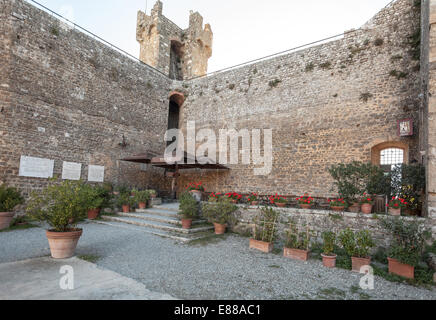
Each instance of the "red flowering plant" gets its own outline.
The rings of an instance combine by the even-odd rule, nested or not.
[[[230,200],[239,201],[242,197],[243,196],[239,194],[234,192],[230,192],[232,193],[226,193],[225,196],[227,196]]]
[[[251,202],[255,202],[258,201],[258,194],[256,193],[252,193],[247,197],[247,201],[251,203]]]
[[[205,190],[202,184],[202,182],[195,182],[188,184],[188,186],[186,188],[187,191],[199,191],[204,192]]]
[[[346,205],[347,205],[345,200],[343,199],[345,198],[340,198],[336,199],[330,199],[328,200],[330,207],[346,207]]]
[[[209,196],[209,202],[217,202],[222,198],[223,194],[221,193],[211,193]]]
[[[368,194],[364,193],[360,201],[361,204],[372,204],[370,205],[374,204],[374,199],[370,196]]]
[[[392,198],[388,205],[386,205],[390,208],[395,209],[405,208],[407,207],[408,203],[405,199],[397,197],[392,197]]]
[[[313,205],[314,203],[314,199],[307,194],[305,194],[305,195],[296,199],[299,204],[302,205]]]
[[[282,196],[281,196],[276,193],[274,196],[270,196],[269,199],[271,204],[282,203],[286,203],[288,202],[286,198]]]

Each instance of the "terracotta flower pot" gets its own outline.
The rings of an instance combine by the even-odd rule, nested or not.
[[[309,252],[309,251],[297,249],[288,248],[284,248],[284,257],[293,259],[297,260],[306,261],[308,260]]]
[[[301,209],[307,209],[305,210],[310,209],[311,209],[312,205],[310,204],[300,204]]]
[[[184,229],[191,229],[192,224],[193,220],[194,219],[181,219],[182,227]]]
[[[154,199],[158,196],[155,194],[151,194],[150,198],[151,197],[153,199]]]
[[[198,201],[196,202],[201,202],[203,197],[203,193],[201,191],[197,190],[191,190],[190,192],[193,197]]]
[[[355,272],[360,273],[360,271],[363,266],[369,266],[371,263],[371,258],[364,258],[352,257],[352,271]]]
[[[147,205],[145,202],[139,202],[138,205],[139,209],[146,209]]]
[[[361,210],[363,214],[371,214],[372,212],[373,205],[371,204],[365,203],[361,205]]]
[[[389,268],[389,273],[398,275],[406,278],[413,279],[414,279],[414,267],[410,265],[401,263],[397,260],[392,258],[388,258]]]
[[[89,220],[93,220],[97,218],[100,212],[100,209],[98,208],[96,209],[88,210],[88,214],[87,212],[88,218]]]
[[[349,207],[349,211],[355,213],[359,213],[360,211],[360,207],[359,203],[353,203],[353,205]]]
[[[395,216],[401,216],[401,208],[395,209],[393,208],[389,208],[389,214]]]
[[[129,213],[130,211],[130,206],[128,205],[123,205],[122,207],[123,213]]]
[[[336,264],[336,261],[337,255],[329,256],[322,254],[321,254],[324,266],[330,268],[335,268]]]
[[[259,205],[259,201],[252,201],[251,204],[253,206],[258,206]]]
[[[276,203],[277,207],[282,208],[286,207],[286,203]]]
[[[255,249],[263,252],[268,253],[272,252],[273,248],[273,243],[269,243],[267,242],[250,239],[250,243],[249,245],[250,249]]]
[[[214,223],[215,230],[215,234],[220,235],[225,234],[227,226],[227,224],[224,224]]]
[[[82,229],[76,229],[69,232],[60,232],[46,231],[46,236],[47,236],[51,252],[51,256],[55,259],[64,259],[69,258],[73,256],[79,240],[82,234]]]
[[[14,213],[12,212],[0,212],[0,230],[6,229],[9,228],[14,216]]]
[[[232,199],[231,202],[231,203],[236,204],[238,203],[238,200],[236,200]]]
[[[345,209],[345,207],[339,207],[334,206],[330,207],[331,209],[332,210],[338,212],[343,212]]]

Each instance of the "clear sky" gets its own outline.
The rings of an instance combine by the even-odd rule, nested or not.
[[[214,32],[213,55],[209,63],[209,72],[214,71],[291,48],[334,35],[353,28],[358,28],[392,0],[267,0],[163,0],[164,7],[163,14],[182,28],[187,28],[189,21],[189,10],[201,12],[205,23],[210,23]],[[52,10],[72,18],[76,23],[135,56],[139,56],[139,45],[136,41],[136,18],[138,10],[144,10],[148,7],[148,15],[156,0],[36,0]]]

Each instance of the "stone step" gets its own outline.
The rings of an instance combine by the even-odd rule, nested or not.
[[[118,216],[135,218],[140,219],[146,220],[147,221],[151,221],[169,224],[172,225],[177,225],[177,226],[181,225],[181,222],[178,216],[173,217],[161,216],[153,214],[143,213],[125,213],[119,212]],[[200,224],[204,224],[208,222],[205,220],[195,220],[197,221],[193,221],[193,225]]]
[[[142,226],[138,226],[121,222],[111,221],[93,220],[92,223],[96,223],[124,229],[137,231],[146,233],[165,238],[168,238],[180,242],[187,243],[193,241],[198,240],[212,236],[213,236],[214,232],[203,232],[199,233],[182,235],[164,231],[159,231],[153,228],[146,227]]]
[[[120,222],[133,225],[151,228],[179,234],[192,234],[212,230],[215,228],[212,226],[198,226],[191,229],[184,229],[180,227],[172,226],[165,223],[158,222],[152,221],[148,221],[138,218],[127,217],[119,216],[102,216],[102,219],[107,221]]]
[[[161,205],[157,205],[153,207],[156,209],[169,211],[178,212],[179,210],[179,203],[175,202],[177,203],[165,203]]]
[[[164,217],[174,218],[178,218],[179,216],[177,212],[175,211],[166,210],[162,209],[154,208],[151,208],[147,209],[137,209],[136,208],[135,213],[147,214]]]

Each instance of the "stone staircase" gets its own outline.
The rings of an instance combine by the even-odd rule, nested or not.
[[[103,224],[125,228],[129,226],[141,231],[163,237],[169,238],[183,242],[188,242],[205,238],[213,235],[214,227],[205,220],[198,220],[194,221],[191,229],[183,229],[181,226],[181,222],[177,213],[179,210],[179,203],[167,203],[165,204],[155,205],[151,208],[145,209],[138,209],[134,212],[126,213],[120,212],[113,216],[103,215],[101,220],[95,222]]]

